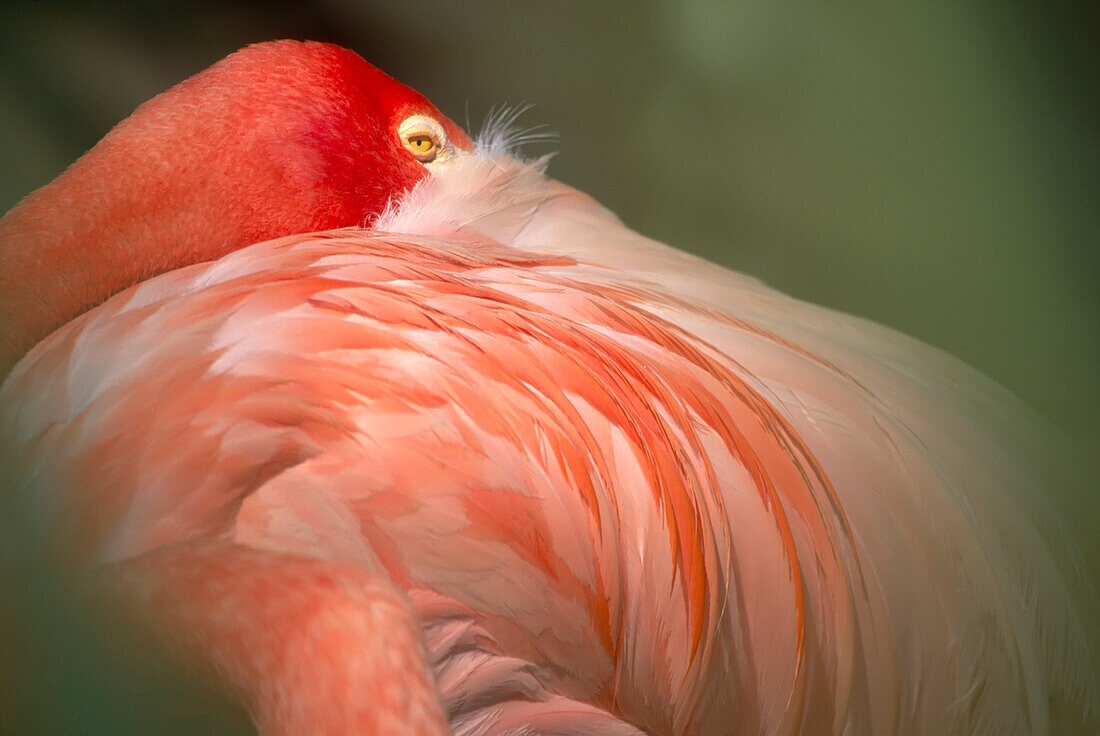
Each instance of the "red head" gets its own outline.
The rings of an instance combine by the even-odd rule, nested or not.
[[[468,136],[421,95],[387,76],[350,51],[326,44],[280,41],[247,47],[141,106],[55,181],[35,193],[0,220],[0,378],[27,349],[54,328],[116,292],[158,273],[217,257],[250,244],[282,235],[367,223],[394,197],[410,188],[427,173],[422,149],[432,145],[421,128],[402,128],[402,122],[415,115],[442,132],[455,147],[469,148]]]

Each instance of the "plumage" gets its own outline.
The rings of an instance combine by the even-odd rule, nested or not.
[[[143,280],[62,326],[21,359],[0,392],[0,432],[17,451],[33,532],[97,575],[142,625],[243,700],[264,733],[454,733],[461,734],[1048,733],[1053,721],[1083,728],[1097,712],[1096,669],[1087,645],[1097,603],[1043,489],[1072,480],[1054,443],[1010,395],[952,358],[873,324],[790,299],[755,281],[639,236],[601,206],[505,151],[498,132],[432,169],[362,225],[265,240]]]

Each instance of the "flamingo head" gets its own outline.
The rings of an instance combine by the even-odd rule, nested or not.
[[[369,226],[389,203],[472,144],[465,132],[414,90],[404,86],[348,50],[328,44],[279,41],[249,46],[145,103],[58,178],[28,197],[0,221],[0,379],[23,353],[53,329],[126,287],[165,271],[216,258],[251,244],[284,235],[358,225]]]

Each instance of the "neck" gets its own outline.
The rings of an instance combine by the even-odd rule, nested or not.
[[[54,181],[27,198],[0,220],[0,379],[23,354],[53,330],[113,295],[140,281],[184,264],[215,258],[241,245],[246,235],[231,216],[202,220],[188,214],[205,193],[192,182],[175,177],[167,161],[179,161],[169,148],[181,132],[178,125],[162,130],[161,136],[129,135],[133,119],[127,121]]]
[[[53,182],[26,199],[0,221],[0,379],[4,376],[23,354],[55,328],[155,270],[156,266],[136,260],[125,245],[149,236],[143,224],[130,219],[118,220],[117,206],[87,170],[97,157],[91,154]],[[92,233],[97,234],[94,247],[86,241]]]

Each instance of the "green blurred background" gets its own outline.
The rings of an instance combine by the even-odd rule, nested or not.
[[[530,152],[559,151],[549,170],[555,177],[588,191],[639,231],[758,277],[795,296],[876,320],[937,345],[997,379],[1049,417],[1087,459],[1100,454],[1100,127],[1097,120],[1100,3],[1032,2],[720,2],[716,0],[665,0],[661,2],[359,2],[285,3],[193,0],[189,2],[4,2],[0,12],[0,212],[56,175],[139,103],[247,43],[283,37],[329,40],[347,46],[425,94],[452,117],[476,128],[494,103],[534,103],[524,122],[549,125],[561,140]],[[64,727],[94,734],[96,720],[83,718]]]

